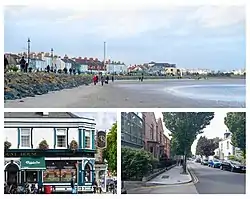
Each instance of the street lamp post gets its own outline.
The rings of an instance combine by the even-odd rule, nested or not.
[[[28,66],[30,62],[30,41],[31,43],[30,39],[29,37],[27,42],[28,44]]]
[[[51,48],[51,67],[53,67],[53,48]]]
[[[106,63],[105,64],[106,60],[106,42],[104,42],[104,65],[103,66],[105,71],[105,67]]]

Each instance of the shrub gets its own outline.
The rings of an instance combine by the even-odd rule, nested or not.
[[[11,146],[12,144],[10,142],[6,141],[4,143],[4,150],[8,150]]]
[[[39,147],[38,148],[42,150],[46,150],[49,149],[49,146],[46,140],[42,140],[39,144]]]
[[[159,163],[158,159],[154,159],[150,153],[144,150],[139,150],[128,148],[122,148],[121,152],[122,162],[122,180],[142,180],[143,177],[146,176],[156,168],[158,167]]]
[[[14,65],[10,65],[8,68],[8,71],[10,71],[16,72],[20,69],[18,67]]]
[[[242,162],[243,158],[238,157],[233,155],[229,155],[231,156],[228,156],[228,160],[237,161],[238,162]]]
[[[74,151],[78,149],[78,144],[76,140],[72,140],[70,143],[70,148],[73,152]]]

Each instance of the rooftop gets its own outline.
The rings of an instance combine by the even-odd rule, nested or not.
[[[5,118],[45,118],[43,117],[50,118],[82,118],[72,113],[68,112],[50,112],[46,115],[43,114],[43,112],[5,112],[4,115]]]

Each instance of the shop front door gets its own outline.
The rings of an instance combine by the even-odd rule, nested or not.
[[[7,165],[5,169],[5,171],[7,174],[7,178],[6,180],[9,185],[13,184],[17,184],[18,182],[18,178],[19,168],[15,163],[11,163]]]

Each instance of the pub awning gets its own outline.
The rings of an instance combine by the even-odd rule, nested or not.
[[[43,157],[21,157],[21,170],[44,170],[46,169],[45,158]]]

